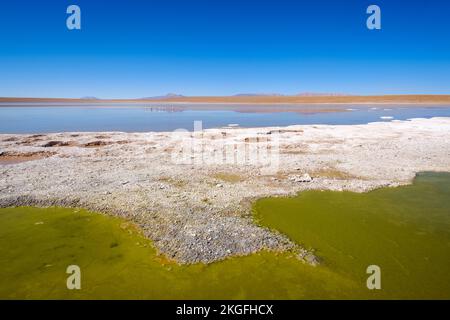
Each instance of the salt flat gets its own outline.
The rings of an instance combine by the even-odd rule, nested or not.
[[[285,196],[309,189],[346,190],[362,192],[385,186],[393,187],[411,182],[418,171],[450,171],[450,118],[432,118],[342,126],[316,125],[243,129],[239,128],[208,129],[199,132],[101,133],[66,133],[27,135],[0,134],[0,207],[24,205],[81,207],[126,218],[138,224],[160,252],[181,263],[212,262],[236,255],[246,255],[263,249],[296,251],[309,262],[315,263],[313,257],[284,236],[256,225],[251,217],[251,204],[254,199],[269,196]]]

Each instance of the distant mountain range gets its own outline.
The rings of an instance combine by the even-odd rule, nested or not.
[[[84,100],[100,100],[99,98],[92,96],[84,96],[86,97],[82,97],[79,99]]]
[[[347,96],[350,94],[336,93],[324,93],[306,92],[302,92],[304,93],[300,93],[292,95],[288,95],[276,93],[271,93],[267,94],[263,93],[244,93],[232,95],[235,97],[252,97],[265,96],[270,97],[270,96],[274,97],[291,96],[296,96],[307,97],[312,96],[310,97],[319,96],[317,97],[326,96]]]
[[[146,100],[157,99],[176,98],[181,98],[186,96],[178,94],[172,93],[168,93],[168,94],[160,96],[144,97],[140,99],[142,99]]]
[[[320,97],[321,96],[351,96],[350,94],[338,93],[322,93],[308,92],[305,92],[301,93],[295,95],[297,96],[307,97],[312,96],[312,97],[316,96]]]
[[[276,93],[239,93],[228,97],[297,97],[295,96],[302,97],[331,97],[352,96],[348,94],[338,93],[329,93],[307,92],[304,92],[292,95]],[[176,98],[189,98],[189,96],[185,96],[180,94],[173,93],[169,93],[165,95],[156,96],[144,97],[136,99],[137,100],[162,100]],[[86,96],[79,98],[82,100],[103,100],[94,96]]]
[[[233,95],[235,97],[250,97],[267,96],[284,96],[283,94],[273,93],[266,94],[264,93],[242,93]]]
[[[170,94],[160,97],[153,97],[145,99],[154,99],[149,101],[167,101],[191,103],[241,103],[270,104],[274,103],[297,104],[305,103],[309,104],[318,103],[353,103],[368,104],[377,103],[394,104],[398,103],[407,104],[429,104],[446,106],[450,105],[450,95],[423,95],[418,94],[414,95],[350,95],[334,93],[310,93],[306,92],[295,95],[281,95],[243,94],[236,96],[184,96],[176,94]],[[127,103],[142,103],[144,98],[140,99],[133,98],[111,99],[100,99],[90,96],[82,99],[66,98],[4,97],[0,97],[0,107],[6,103],[19,103],[24,102],[29,103],[38,102],[36,103],[55,102],[70,103],[74,102],[78,103],[104,103],[108,102]]]
[[[322,97],[331,96],[335,97],[344,96],[349,96],[351,95],[340,93],[328,93],[306,92],[291,95],[276,93],[241,93],[230,96],[231,97],[287,97],[291,96],[308,97]],[[144,97],[137,99],[138,100],[161,100],[175,98],[184,98],[189,97],[179,94],[173,93],[169,93],[165,95]],[[94,96],[85,96],[80,98],[82,100],[102,100]]]

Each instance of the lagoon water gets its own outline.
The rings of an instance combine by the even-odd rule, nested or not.
[[[2,104],[0,108],[0,133],[41,133],[64,132],[94,132],[113,131],[132,132],[161,131],[171,131],[179,129],[193,130],[194,121],[202,121],[202,128],[214,128],[237,124],[242,127],[283,126],[301,124],[364,124],[370,122],[400,120],[415,118],[450,117],[450,106],[442,106],[436,107],[428,106],[418,107],[379,105],[317,105],[302,106],[302,113],[294,110],[299,107],[292,105],[263,106],[253,105],[200,105],[188,104],[166,105],[157,104],[127,105],[120,104],[114,105],[51,105],[35,104],[26,106],[22,105]],[[281,112],[272,112],[275,110],[284,110]]]
[[[208,265],[179,266],[158,255],[149,240],[143,238],[132,225],[122,220],[81,210],[54,208],[12,208],[0,209],[0,299],[30,299],[41,298],[64,299],[120,298],[151,299],[343,299],[351,298],[381,299],[450,299],[450,174],[425,173],[418,176],[413,185],[395,188],[385,188],[366,193],[308,191],[291,198],[270,198],[258,200],[254,207],[256,220],[262,225],[279,230],[297,242],[315,249],[322,262],[320,266],[314,267],[304,264],[290,254],[278,254],[266,252],[230,259]],[[73,264],[81,268],[81,290],[68,290],[66,286],[66,267]],[[366,269],[368,265],[378,265],[381,269],[381,290],[368,290]]]

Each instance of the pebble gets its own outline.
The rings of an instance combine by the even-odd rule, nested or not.
[[[288,180],[295,182],[311,182],[313,180],[311,176],[307,173],[306,173],[302,175],[292,175],[288,177]]]

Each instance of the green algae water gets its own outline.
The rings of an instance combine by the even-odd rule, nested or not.
[[[425,298],[450,299],[450,174],[422,173],[417,176],[413,185],[396,188],[385,188],[362,194],[347,192],[312,191],[304,192],[293,198],[268,198],[257,201],[255,208],[257,218],[261,224],[278,230],[306,247],[316,249],[316,253],[322,260],[324,266],[356,283],[362,284],[367,280],[366,267],[374,264],[381,268],[382,289],[370,294],[360,287],[353,293],[355,297],[368,298],[374,297],[385,298]]]
[[[245,257],[235,258],[209,265],[199,265],[182,266],[172,263],[157,255],[150,242],[138,233],[136,228],[122,220],[80,210],[57,208],[21,208],[0,209],[0,299],[238,299],[265,298],[269,299],[315,297],[340,297],[340,288],[347,287],[346,281],[327,269],[315,270],[287,254],[277,254],[265,252]],[[68,290],[66,286],[67,277],[66,270],[68,265],[79,265],[81,272],[81,290]],[[333,288],[323,287],[323,281],[338,284]]]
[[[133,225],[122,220],[82,210],[55,208],[0,208],[0,299],[230,299],[281,299],[418,298],[450,298],[450,174],[420,174],[413,185],[394,189],[383,189],[364,194],[329,192],[305,192],[294,198],[269,198],[256,201],[254,208],[256,217],[259,223],[284,233],[297,242],[315,249],[323,263],[315,267],[304,264],[288,253],[280,254],[264,252],[245,257],[239,257],[207,265],[179,266],[158,255],[150,241],[144,238]],[[366,286],[366,267],[372,264],[380,265],[382,274],[382,290],[369,291]],[[81,290],[68,290],[66,268],[75,264],[81,268]]]

